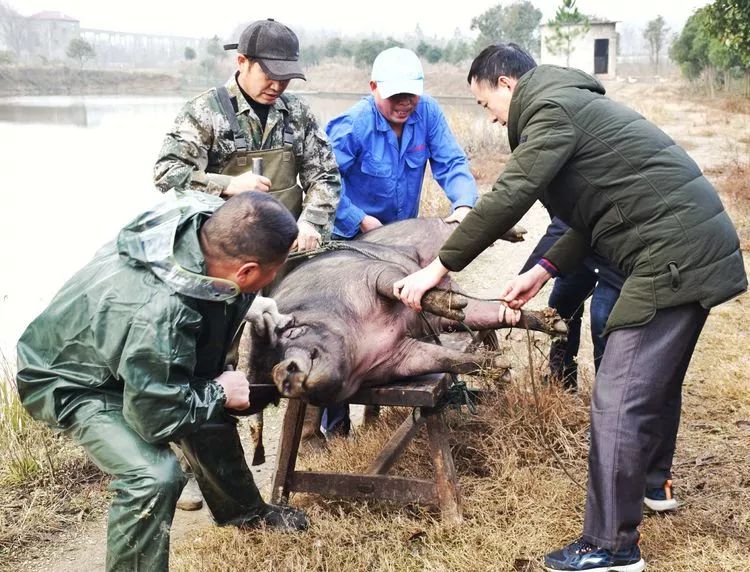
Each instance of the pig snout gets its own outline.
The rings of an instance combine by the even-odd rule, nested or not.
[[[311,361],[307,358],[298,354],[281,362],[274,367],[272,371],[273,380],[280,392],[285,396],[294,398],[301,397],[304,392],[304,385],[308,378],[311,368]]]

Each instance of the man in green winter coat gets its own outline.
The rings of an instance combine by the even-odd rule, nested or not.
[[[607,323],[608,341],[592,395],[588,490],[583,536],[567,546],[544,557],[547,570],[570,570],[638,572],[646,567],[637,545],[646,489],[661,488],[666,499],[671,499],[670,471],[679,422],[682,381],[710,308],[747,290],[747,280],[737,234],[716,193],[693,160],[670,137],[634,111],[607,98],[599,81],[578,70],[537,64],[516,44],[500,44],[486,48],[473,62],[467,81],[479,104],[487,109],[493,121],[507,125],[512,156],[490,193],[484,195],[444,245],[433,263],[393,285],[395,293],[408,305],[419,310],[421,297],[450,271],[459,271],[519,220],[537,199],[571,228],[534,267],[510,281],[500,294],[516,312],[553,276],[574,270],[591,250],[610,260],[627,278]]]
[[[81,270],[66,283],[47,308],[29,326],[19,340],[17,385],[22,402],[33,417],[72,437],[102,470],[114,477],[109,488],[116,492],[109,512],[107,570],[168,570],[169,530],[185,477],[168,443],[177,442],[189,460],[216,523],[252,527],[261,523],[283,530],[300,530],[308,524],[303,512],[263,503],[246,463],[236,428],[236,419],[228,413],[249,409],[248,381],[242,372],[224,371],[226,355],[243,320],[248,319],[258,331],[274,336],[273,324],[286,321],[266,299],[259,309],[254,293],[272,281],[297,236],[296,221],[286,208],[266,193],[246,192],[227,201],[198,192],[189,192],[134,219]]]

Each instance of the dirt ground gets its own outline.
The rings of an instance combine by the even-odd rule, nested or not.
[[[702,491],[710,481],[712,472],[720,472],[727,458],[735,459],[739,472],[727,491],[717,490],[690,503],[683,510],[692,512],[698,530],[707,534],[718,525],[704,513],[726,508],[736,490],[730,487],[748,487],[747,473],[750,466],[748,458],[736,459],[733,450],[747,452],[737,444],[749,440],[747,413],[750,400],[747,387],[735,379],[732,386],[741,388],[733,399],[737,410],[723,410],[718,414],[712,413],[712,403],[726,405],[722,388],[703,391],[703,382],[710,383],[716,355],[728,360],[740,360],[732,375],[746,378],[745,358],[740,355],[747,346],[747,324],[743,332],[729,331],[725,337],[710,337],[691,367],[691,385],[686,391],[686,400],[694,410],[683,423],[678,464],[686,474],[682,490]],[[710,106],[698,99],[688,100],[679,97],[674,85],[613,83],[606,85],[612,97],[627,103],[655,122],[687,149],[712,180],[718,181],[732,164],[748,161],[750,115]],[[102,569],[104,565],[106,521],[102,518],[84,525],[30,552],[35,557],[13,566],[16,570],[67,572]],[[529,231],[525,243],[491,247],[459,276],[459,281],[471,294],[493,296],[504,282],[518,271],[548,223],[547,214],[537,204],[520,223]],[[205,509],[191,513],[178,511],[172,528],[173,548],[180,556],[174,563],[177,570],[209,570],[210,564],[198,565],[194,558],[207,557],[200,547],[207,542],[240,542],[234,537],[214,539],[210,518]],[[748,531],[747,510],[726,520],[717,534],[740,543],[731,547],[732,565],[716,560],[714,564],[677,568],[684,570],[750,570],[750,548],[737,535]],[[282,408],[270,410],[266,418],[266,446],[268,462],[255,472],[262,491],[267,495],[275,460],[275,439],[283,412]],[[681,522],[660,519],[645,526],[651,534],[677,546],[684,540],[677,531]],[[710,322],[714,330],[747,305],[747,297],[725,304],[713,313]],[[357,560],[355,556],[350,566],[342,564],[340,569],[399,569],[391,566],[378,566],[376,555]],[[670,559],[678,559],[677,551],[666,548],[654,569],[672,570]],[[584,339],[581,353],[585,379],[591,379],[590,344]],[[425,557],[418,570],[453,570],[447,564],[433,564]],[[346,502],[333,505],[325,504],[328,511],[346,513]],[[521,557],[516,560],[516,570],[536,570]],[[573,535],[581,514],[576,513],[568,532]],[[685,548],[699,553],[712,548],[699,545]],[[482,193],[490,189],[490,178],[481,181]],[[585,460],[577,459],[575,467],[585,471]],[[534,307],[541,307],[546,297],[542,293]],[[336,569],[329,564],[320,564],[319,569]],[[468,563],[455,568],[473,569]],[[432,531],[424,535],[435,542]],[[368,511],[359,504],[355,511]],[[715,498],[725,492],[730,498]],[[469,496],[474,480],[469,479]],[[546,490],[544,494],[555,495],[554,491]],[[307,545],[299,550],[314,550]],[[722,339],[726,339],[726,347],[721,347]],[[585,480],[585,473],[577,476]],[[484,158],[484,164],[493,160]]]

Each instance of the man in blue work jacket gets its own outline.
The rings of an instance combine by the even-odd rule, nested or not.
[[[420,60],[413,51],[398,47],[393,47],[380,52],[373,64],[370,85],[371,95],[363,99],[343,114],[331,120],[326,129],[335,154],[342,180],[342,191],[335,219],[332,239],[348,239],[388,223],[417,217],[426,165],[429,160],[433,178],[437,181],[451,202],[452,213],[445,221],[461,221],[477,201],[476,183],[470,172],[466,155],[455,139],[437,102],[423,91],[424,74]],[[328,408],[324,415],[323,424],[327,434],[349,432],[348,404]]]
[[[333,231],[341,238],[350,238],[386,223],[417,217],[426,164],[430,162],[432,175],[444,190],[451,203],[453,213],[447,220],[461,220],[476,202],[477,196],[476,182],[470,172],[466,155],[456,141],[437,102],[427,94],[423,95],[423,69],[417,55],[409,49],[395,47],[382,51],[374,61],[370,84],[371,95],[363,99],[343,114],[331,120],[326,129],[332,144],[342,179],[342,190]]]

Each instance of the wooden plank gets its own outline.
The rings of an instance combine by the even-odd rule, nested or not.
[[[387,473],[396,462],[416,434],[424,423],[424,419],[421,415],[420,408],[415,408],[399,427],[383,448],[378,456],[369,466],[366,472],[373,475],[378,474],[382,475]]]
[[[356,392],[348,401],[352,403],[370,405],[380,405],[418,407],[435,407],[444,393],[449,383],[449,378],[444,374],[433,374],[406,379],[385,385],[365,387]]]
[[[454,463],[448,440],[448,434],[442,411],[425,412],[429,443],[436,477],[435,484],[443,521],[449,523],[456,523],[462,521],[462,514],[460,492]]]
[[[289,494],[289,483],[295,469],[298,452],[304,421],[306,404],[301,399],[288,399],[287,408],[284,418],[277,457],[277,467],[272,484],[271,503],[287,502]]]
[[[296,472],[291,476],[290,491],[312,493],[330,497],[360,498],[374,500],[383,500],[401,503],[417,503],[438,506],[438,498],[434,482],[428,480],[384,475],[373,475],[345,474],[322,472]]]

